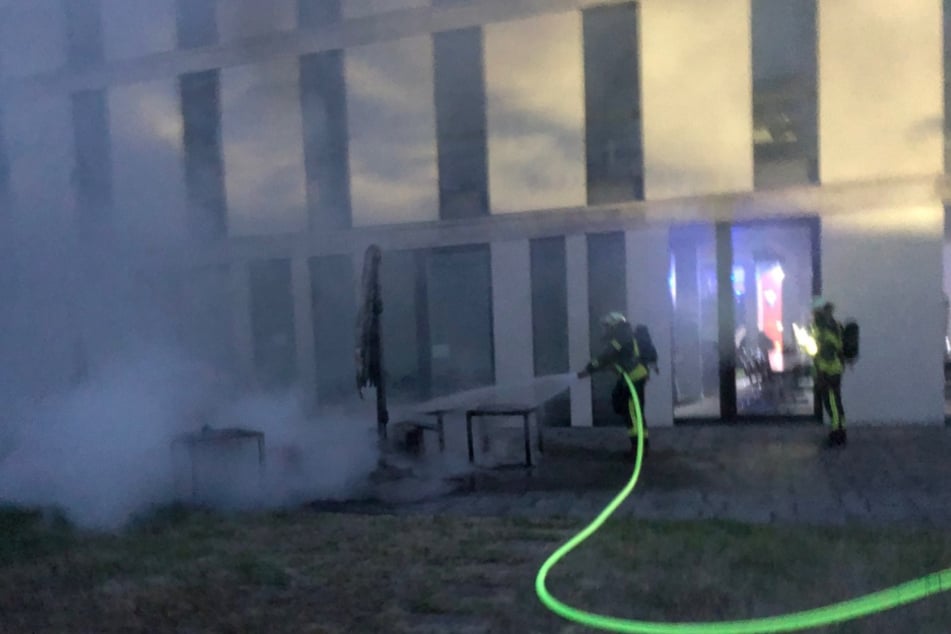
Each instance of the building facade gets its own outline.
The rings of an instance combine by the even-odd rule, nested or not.
[[[226,334],[211,355],[264,387],[298,386],[322,404],[353,396],[353,328],[363,251],[371,243],[383,247],[384,343],[392,398],[410,400],[491,384],[507,385],[580,369],[598,347],[597,320],[605,311],[624,310],[632,321],[649,325],[660,359],[660,373],[649,382],[646,407],[651,424],[816,415],[792,332],[807,320],[812,295],[821,293],[862,326],[862,357],[843,382],[848,418],[855,423],[939,423],[945,418],[945,248],[948,8],[932,0],[692,0],[6,0],[0,3],[0,193],[8,289],[50,288],[6,312],[6,332],[60,333],[39,365],[34,344],[18,335],[12,361],[38,377],[73,363],[75,349],[115,340],[108,302],[62,311],[60,301],[78,279],[71,266],[38,267],[26,263],[57,262],[65,243],[81,253],[123,251],[142,270],[162,270],[167,314],[152,307],[128,318],[145,322],[181,319],[192,332]],[[609,377],[579,383],[548,411],[548,424],[612,424]],[[82,266],[90,275],[117,262],[92,258]],[[132,276],[121,282],[140,289],[144,278]]]

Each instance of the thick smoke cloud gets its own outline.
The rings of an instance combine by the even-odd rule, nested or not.
[[[175,207],[172,182],[143,180],[141,174],[168,175],[169,156],[183,153],[180,123],[167,118],[168,107],[149,108],[150,86],[109,88],[104,98],[112,153],[110,191],[79,192],[83,180],[76,147],[96,123],[77,111],[67,94],[48,95],[34,104],[5,98],[0,111],[0,135],[9,164],[9,197],[0,197],[0,448],[0,502],[59,507],[81,526],[115,529],[157,505],[190,496],[190,467],[170,446],[176,435],[210,426],[251,428],[265,432],[267,460],[262,480],[254,453],[243,447],[198,457],[199,502],[228,507],[270,507],[356,492],[377,463],[372,419],[350,413],[315,418],[293,389],[278,394],[256,391],[234,356],[233,299],[228,268],[213,264],[199,265],[207,251],[168,226],[187,217],[183,195]],[[0,2],[1,16],[30,13],[24,1]],[[122,177],[133,164],[139,176],[135,188],[125,187]],[[149,187],[165,190],[160,205],[148,195]],[[33,67],[59,66],[62,60],[34,60]],[[105,34],[122,31],[114,13]],[[109,200],[94,209],[77,201]],[[253,3],[255,23],[266,3]],[[108,219],[104,225],[92,225],[93,217]],[[229,14],[232,21],[241,21],[240,11]],[[286,6],[273,24],[284,21]]]

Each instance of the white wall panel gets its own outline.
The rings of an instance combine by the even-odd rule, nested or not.
[[[943,208],[938,202],[928,206],[862,210],[853,214],[825,217],[822,223],[822,250],[823,296],[836,304],[839,321],[854,317],[861,326],[861,355],[857,365],[845,372],[843,380],[843,402],[847,421],[858,423],[940,423],[944,417],[942,316],[943,312],[942,274]]]
[[[943,132],[942,17],[940,0],[906,0],[899,5],[888,0],[825,0],[819,2],[819,133],[821,183],[940,173],[943,168]]]
[[[749,0],[669,0],[642,3],[640,25],[644,156],[645,166],[645,197],[653,199],[749,190],[753,187],[750,10]]]

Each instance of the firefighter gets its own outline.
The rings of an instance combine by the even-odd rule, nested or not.
[[[597,358],[591,361],[578,374],[578,378],[584,378],[595,372],[604,371],[614,371],[619,376],[612,393],[612,404],[615,412],[624,416],[630,438],[632,454],[636,456],[637,444],[637,430],[636,421],[632,419],[630,390],[624,377],[625,374],[633,384],[640,404],[642,419],[645,405],[645,386],[649,376],[649,370],[642,358],[633,330],[623,314],[616,312],[610,312],[601,319],[602,338],[604,348]],[[647,426],[644,422],[644,451],[648,451],[649,445]]]
[[[845,363],[843,352],[843,326],[834,318],[834,305],[818,296],[813,302],[813,321],[810,334],[815,343],[815,353],[813,357],[814,373],[816,384],[816,394],[830,419],[832,428],[829,434],[829,444],[835,446],[845,445],[847,440],[845,425],[845,417],[841,394],[841,381]]]

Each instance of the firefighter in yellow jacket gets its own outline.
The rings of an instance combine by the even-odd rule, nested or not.
[[[816,394],[830,418],[832,428],[829,435],[830,445],[845,445],[847,440],[845,425],[845,415],[841,395],[841,383],[845,362],[843,351],[843,326],[834,318],[834,305],[820,297],[813,300],[813,321],[810,332],[815,344],[815,353],[813,358],[816,386]]]
[[[645,400],[645,386],[649,376],[648,367],[641,358],[640,351],[633,330],[623,314],[616,312],[610,312],[601,319],[602,336],[605,346],[597,358],[588,363],[578,375],[581,379],[599,371],[613,371],[619,376],[612,393],[612,404],[615,412],[624,416],[631,442],[632,453],[636,454],[637,440],[637,427],[630,410],[631,394],[624,375],[628,377],[634,386],[640,405],[643,419]],[[647,426],[644,422],[644,449],[646,452],[649,446]]]

